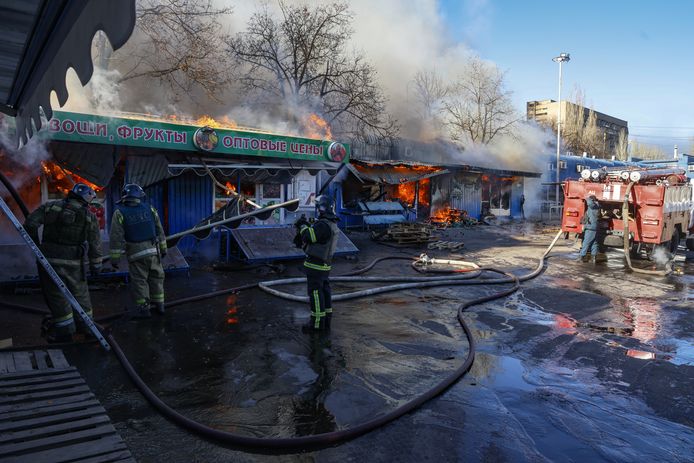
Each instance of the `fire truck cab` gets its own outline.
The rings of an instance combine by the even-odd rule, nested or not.
[[[608,170],[603,168],[599,170],[585,170],[581,172],[581,179],[564,181],[564,213],[562,219],[562,231],[569,233],[583,233],[582,219],[586,211],[586,198],[591,195],[595,195],[601,207],[599,228],[603,233],[604,245],[610,247],[623,247],[625,225],[624,220],[628,220],[629,247],[632,257],[645,252],[649,258],[659,246],[674,255],[682,239],[687,239],[687,247],[694,251],[694,196],[692,184],[687,183],[687,179],[683,170],[671,169],[622,169]],[[623,215],[625,197],[628,193],[628,218]]]

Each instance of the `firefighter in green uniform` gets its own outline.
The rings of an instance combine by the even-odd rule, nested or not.
[[[333,312],[329,279],[331,263],[337,244],[339,230],[337,226],[338,218],[335,214],[333,201],[329,196],[321,195],[314,199],[318,217],[314,223],[310,223],[303,216],[295,224],[297,231],[295,243],[301,246],[306,254],[304,265],[304,270],[307,276],[307,289],[311,314],[309,323],[301,329],[305,332],[309,332],[329,329]]]
[[[34,242],[39,243],[39,227],[43,224],[43,233],[39,247],[46,258],[85,312],[92,317],[92,308],[84,266],[84,255],[88,256],[90,273],[95,274],[100,273],[102,258],[98,219],[87,207],[96,197],[94,190],[83,183],[77,183],[63,200],[49,202],[41,206],[28,216],[24,225],[27,232]],[[89,329],[78,315],[73,313],[71,305],[41,265],[38,266],[39,277],[44,297],[51,312],[52,318],[47,337],[48,342],[70,342],[75,331],[90,335]]]
[[[112,217],[110,233],[110,246],[111,266],[117,270],[119,261],[124,249],[128,260],[131,288],[136,306],[135,318],[147,318],[151,316],[150,303],[159,314],[164,314],[164,271],[160,260],[168,253],[165,235],[156,209],[145,202],[146,194],[140,186],[135,184],[126,184],[122,191],[122,197]]]

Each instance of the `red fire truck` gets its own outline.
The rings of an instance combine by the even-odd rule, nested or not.
[[[693,186],[689,184],[683,169],[672,169],[638,168],[608,170],[603,168],[598,170],[583,170],[579,180],[567,180],[564,184],[564,212],[562,222],[562,230],[567,233],[579,233],[583,231],[582,219],[586,209],[586,198],[591,195],[595,195],[601,207],[600,214],[600,228],[605,234],[604,244],[609,247],[624,247],[625,218],[624,211],[628,213],[628,234],[630,254],[635,257],[645,251],[649,259],[659,246],[672,253],[676,251],[682,238],[687,238],[687,248],[694,251],[694,222],[692,218],[694,205]],[[625,204],[625,197],[628,193],[628,200]]]

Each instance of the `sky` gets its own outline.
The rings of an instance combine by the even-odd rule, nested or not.
[[[657,144],[670,153],[676,143],[680,152],[694,152],[694,62],[692,58],[694,2],[685,0],[648,1],[644,0],[583,1],[577,2],[550,0],[441,0],[439,7],[449,40],[464,44],[506,72],[508,88],[513,92],[513,100],[518,110],[524,113],[526,101],[558,98],[559,68],[552,58],[563,52],[570,53],[571,61],[563,65],[562,99],[569,97],[579,89],[584,93],[587,105],[598,111],[628,121],[631,139],[641,143]]]

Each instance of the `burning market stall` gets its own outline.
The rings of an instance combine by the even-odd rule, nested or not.
[[[540,173],[494,169],[462,165],[447,165],[446,168],[451,172],[432,179],[432,199],[431,214],[432,222],[449,225],[482,220],[488,217],[521,217],[521,197],[525,192],[525,184],[527,179],[540,177]],[[526,194],[529,198],[534,195]]]
[[[124,183],[138,183],[144,187],[150,201],[159,211],[166,234],[170,235],[192,228],[225,205],[228,213],[245,213],[250,209],[282,203],[290,198],[299,198],[300,209],[293,213],[278,207],[267,216],[248,217],[241,228],[267,228],[265,235],[275,233],[277,228],[292,229],[283,225],[293,223],[299,213],[313,214],[312,203],[323,175],[334,173],[342,162],[348,162],[349,146],[326,140],[283,136],[233,127],[210,127],[140,116],[125,116],[113,117],[55,111],[47,127],[39,136],[46,142],[53,159],[43,162],[43,171],[29,188],[38,199],[34,205],[60,197],[76,182],[85,181],[97,189],[98,201],[95,207],[106,239],[110,219]],[[177,246],[187,256],[197,249],[197,240],[186,236]],[[229,248],[236,246],[228,229],[223,229],[224,241],[221,245],[223,255],[229,256]],[[349,242],[350,253],[357,250]],[[300,250],[292,250],[291,254],[300,254]],[[221,244],[215,241],[211,246],[217,247]],[[208,118],[204,123],[215,122]]]
[[[358,227],[366,227],[410,221],[428,217],[431,200],[430,178],[450,172],[443,167],[416,162],[402,161],[360,161],[352,160],[350,166],[353,176],[343,182],[342,200],[339,205],[341,213],[344,215],[347,226]]]

